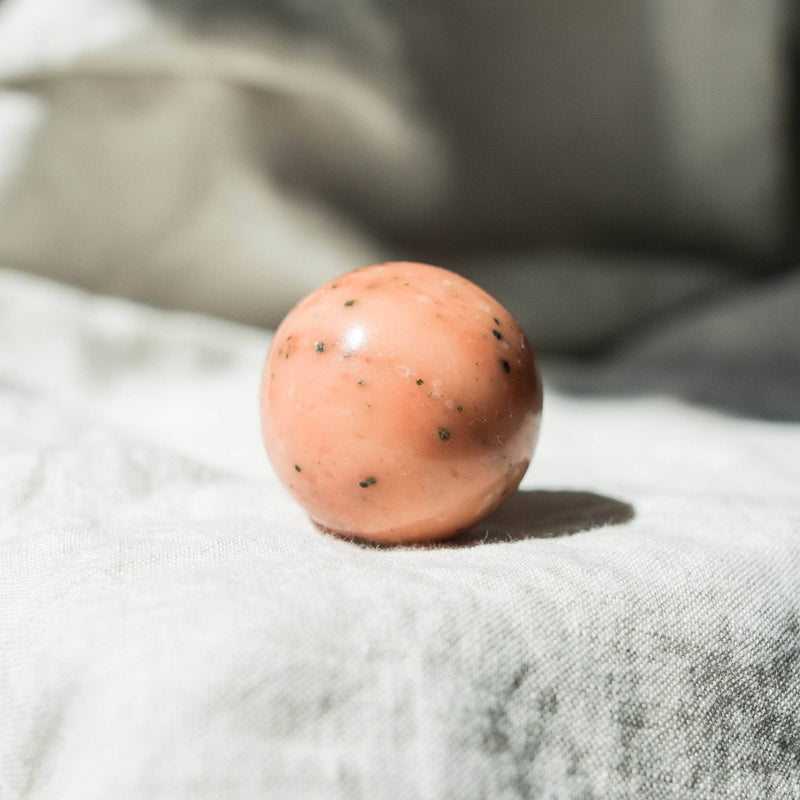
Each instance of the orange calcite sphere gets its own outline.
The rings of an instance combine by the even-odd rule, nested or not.
[[[261,414],[264,442],[276,474],[321,530],[386,543],[412,543],[441,540],[468,529],[499,506],[516,489],[529,464],[538,435],[542,404],[542,386],[532,350],[520,326],[496,300],[467,279],[441,268],[417,263],[396,262],[360,268],[321,286],[295,306],[276,331],[265,365],[261,388]]]

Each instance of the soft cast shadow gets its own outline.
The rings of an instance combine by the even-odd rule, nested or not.
[[[466,532],[437,546],[444,547],[467,547],[534,538],[542,539],[566,536],[606,526],[628,522],[635,517],[634,507],[626,502],[591,492],[569,491],[518,490],[501,508]]]

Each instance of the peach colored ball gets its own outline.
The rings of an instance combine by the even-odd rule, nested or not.
[[[267,359],[261,387],[261,417],[265,445],[275,472],[320,529],[390,544],[443,540],[473,526],[513,493],[527,469],[538,436],[543,392],[533,353],[522,330],[505,308],[475,284],[449,271],[429,265],[400,262],[365,267],[346,274],[317,289],[294,307],[276,331]]]

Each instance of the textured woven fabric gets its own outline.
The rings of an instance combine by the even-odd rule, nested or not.
[[[448,545],[413,549],[373,547],[320,535],[274,480],[259,438],[257,392],[268,332],[86,294],[20,273],[0,270],[0,800],[338,800],[517,800],[799,800],[800,785],[800,424],[800,302],[800,271],[769,276],[764,267],[788,266],[795,243],[796,147],[787,125],[796,117],[789,0],[709,0],[595,4],[280,0],[0,0],[0,262],[129,299],[272,326],[299,296],[333,274],[382,258],[417,257],[461,270],[506,302],[539,347],[554,353],[616,351],[591,366],[548,361],[542,442],[521,490],[498,513]],[[641,254],[546,251],[564,245],[651,248]]]
[[[568,397],[547,386],[542,442],[522,489],[500,512],[450,545],[415,549],[366,547],[318,533],[273,479],[259,441],[256,392],[268,334],[201,317],[163,312],[87,295],[15,272],[2,272],[0,287],[0,798],[190,800],[198,798],[596,798],[796,800],[800,787],[800,425],[739,419],[665,398]]]

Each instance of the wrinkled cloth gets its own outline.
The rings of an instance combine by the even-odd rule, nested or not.
[[[489,289],[504,287],[505,262],[541,248],[602,247],[610,252],[599,270],[572,269],[555,281],[550,260],[528,259],[527,303],[535,303],[536,339],[551,349],[592,349],[676,302],[690,302],[741,274],[758,274],[796,254],[796,140],[788,127],[797,93],[788,55],[794,45],[788,0],[654,0],[645,7],[619,0],[580,9],[558,3],[415,0],[330,0],[324,3],[185,0],[7,0],[0,4],[0,261],[101,292],[275,327],[292,303],[316,285],[356,266],[403,257],[453,267],[474,257]],[[714,267],[668,257],[673,253],[710,253],[722,261]]]
[[[164,312],[62,286],[18,271],[0,271],[0,798],[40,800],[250,798],[602,798],[794,800],[800,785],[800,425],[741,418],[658,394],[621,397],[564,395],[545,374],[545,408],[541,443],[521,490],[501,511],[452,543],[426,548],[376,548],[320,534],[277,483],[261,447],[256,396],[269,333],[198,315]]]
[[[3,0],[0,4],[0,265],[0,336],[0,800],[338,799],[797,800],[800,792],[800,288],[796,259],[796,24],[789,0],[613,2],[582,8],[555,3],[340,0],[325,3],[183,0]],[[260,442],[257,393],[270,330],[299,296],[334,275],[369,262],[400,258],[432,261],[468,275],[510,308],[544,358],[545,406],[541,443],[520,491],[497,513],[451,543],[423,548],[381,548],[321,535],[275,480]]]

